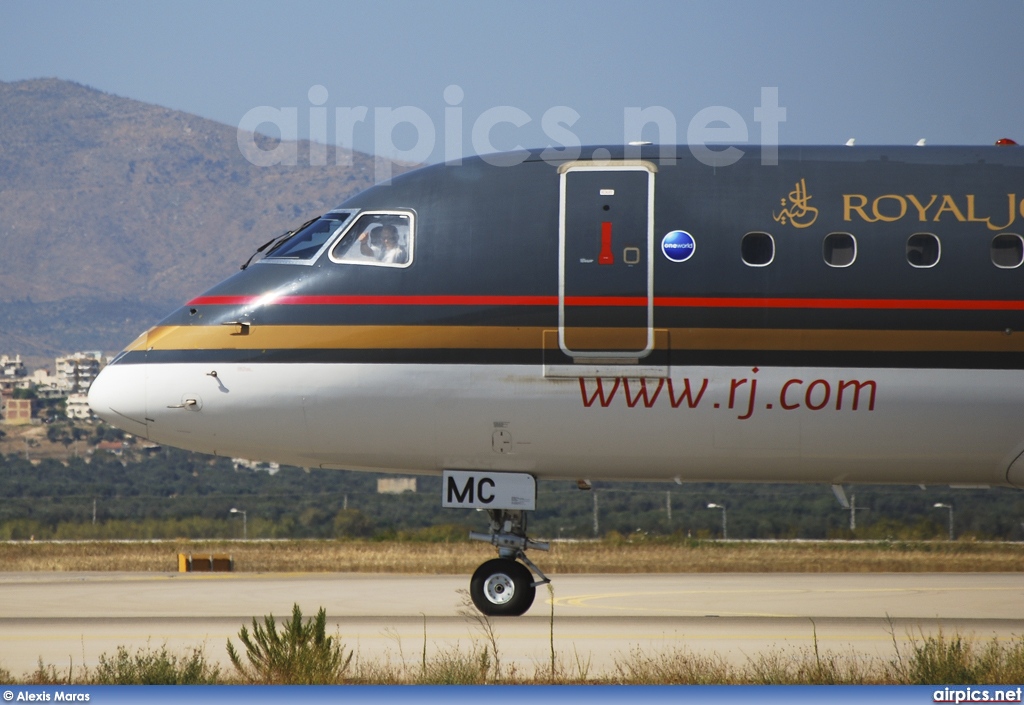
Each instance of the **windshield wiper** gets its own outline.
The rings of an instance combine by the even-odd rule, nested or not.
[[[317,216],[306,222],[297,228],[289,231],[281,235],[276,236],[258,248],[246,261],[239,269],[245,270],[255,257],[269,248],[272,250],[272,245],[281,244],[294,235],[319,220],[321,216]]]

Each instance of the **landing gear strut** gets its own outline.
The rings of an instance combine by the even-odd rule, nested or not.
[[[533,541],[526,536],[527,512],[522,510],[502,510],[492,509],[488,511],[490,519],[490,533],[470,532],[470,538],[485,541],[498,548],[499,558],[487,561],[475,571],[470,584],[470,593],[473,603],[486,616],[519,616],[527,611],[535,600],[536,586],[551,583],[540,569],[526,557],[525,550],[529,548],[547,551],[550,547],[549,543]],[[531,571],[539,577],[535,580]]]

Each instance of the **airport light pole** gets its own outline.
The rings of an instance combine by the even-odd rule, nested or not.
[[[234,514],[241,513],[243,517],[243,539],[247,540],[247,511],[235,508],[231,508],[230,513]]]
[[[949,511],[949,540],[952,541],[954,540],[954,530],[953,507],[951,504],[940,503],[936,503],[932,506],[935,508],[947,508]]]
[[[722,525],[723,539],[727,539],[727,517],[726,506],[714,503],[709,503],[707,506],[708,509],[722,509]]]

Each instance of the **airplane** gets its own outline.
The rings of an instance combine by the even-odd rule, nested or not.
[[[92,409],[104,420],[139,437],[195,451],[318,468],[443,475],[442,505],[487,510],[491,529],[472,536],[492,543],[499,554],[476,569],[469,586],[473,602],[484,615],[523,615],[547,577],[525,552],[549,546],[528,536],[527,517],[536,507],[536,480],[570,479],[586,490],[596,481],[884,483],[1024,487],[1024,151],[1012,146],[942,147],[782,146],[773,154],[745,145],[720,163],[685,148],[646,144],[605,147],[562,157],[530,151],[425,166],[367,190],[262,247],[259,257],[137,338],[101,371],[88,394]]]

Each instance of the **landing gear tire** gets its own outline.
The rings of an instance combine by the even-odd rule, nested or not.
[[[489,616],[520,616],[529,609],[535,598],[536,591],[532,574],[524,565],[513,560],[502,558],[488,560],[475,571],[470,584],[470,593],[473,603],[482,614]]]

